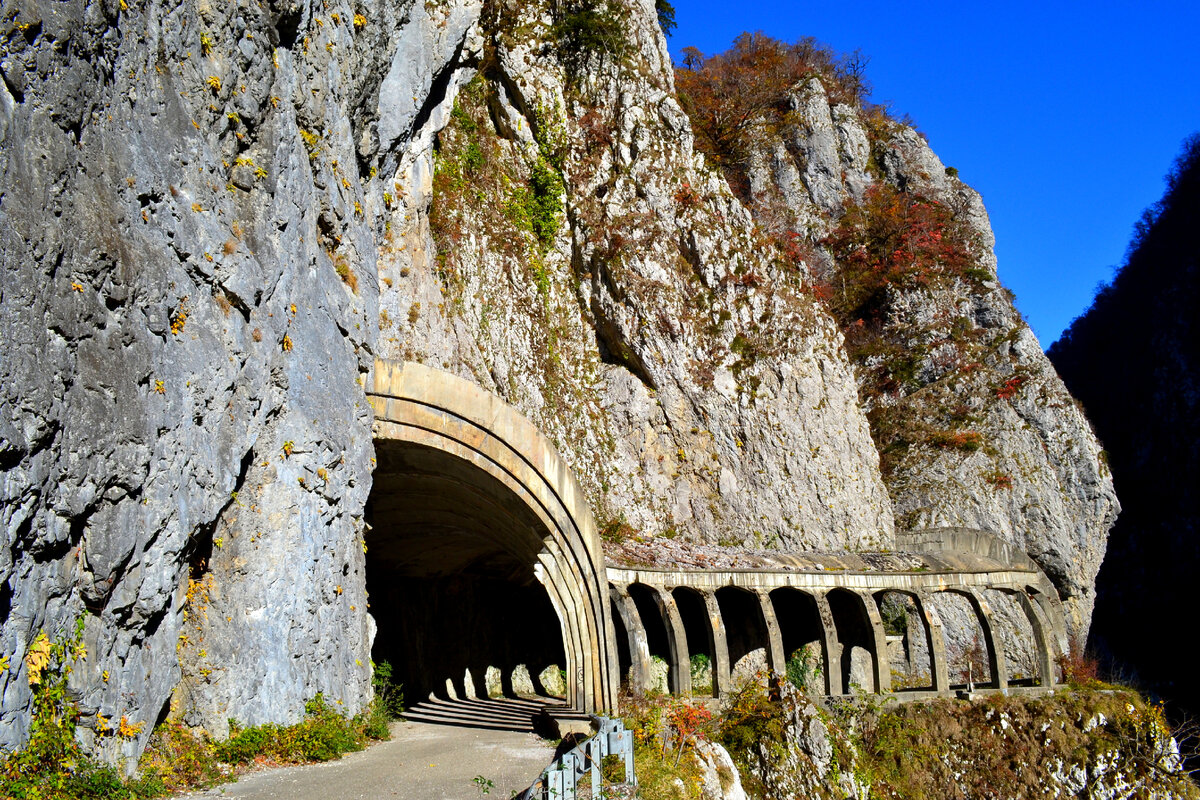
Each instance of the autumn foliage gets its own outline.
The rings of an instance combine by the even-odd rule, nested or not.
[[[879,182],[868,189],[861,203],[850,207],[834,229],[822,242],[838,262],[846,289],[837,286],[830,292],[832,308],[845,324],[879,315],[885,308],[888,289],[911,290],[932,286],[940,279],[961,275],[974,266],[970,230],[945,205]]]
[[[817,77],[835,102],[858,103],[871,91],[863,76],[866,60],[859,52],[841,56],[809,36],[790,45],[760,33],[743,33],[735,40],[731,50],[707,57],[694,47],[684,48],[682,65],[675,70],[676,87],[680,100],[691,119],[698,147],[725,170],[732,186],[737,183],[754,144],[756,128],[783,122],[788,112],[788,93],[797,84],[809,78]]]

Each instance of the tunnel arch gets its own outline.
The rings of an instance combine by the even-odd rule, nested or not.
[[[369,399],[375,414],[373,434],[379,459],[372,502],[408,502],[404,530],[418,530],[423,524],[440,535],[427,537],[427,543],[441,549],[431,553],[409,546],[404,563],[414,570],[463,567],[499,569],[500,576],[519,586],[540,585],[558,623],[566,665],[566,693],[569,706],[588,713],[615,710],[619,668],[611,606],[598,530],[585,497],[571,470],[537,428],[503,400],[466,380],[423,365],[376,360]]]

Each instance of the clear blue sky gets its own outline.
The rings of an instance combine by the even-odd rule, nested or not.
[[[945,164],[959,168],[961,178],[982,193],[996,234],[1000,276],[1045,348],[1089,305],[1098,283],[1109,279],[1122,260],[1136,219],[1165,191],[1163,179],[1187,135],[1200,130],[1200,0],[1125,2],[852,2],[790,3],[773,0],[739,3],[673,0],[678,27],[669,42],[673,55],[689,44],[708,54],[725,50],[742,30],[759,31],[789,42],[810,34],[841,52],[861,48],[871,59],[868,69],[876,103],[890,101],[897,112],[910,114]]]

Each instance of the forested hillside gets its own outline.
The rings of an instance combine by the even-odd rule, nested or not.
[[[1136,677],[1192,709],[1200,709],[1193,662],[1185,657],[1190,624],[1179,613],[1190,601],[1200,563],[1200,314],[1200,247],[1195,234],[1200,218],[1200,137],[1190,137],[1169,176],[1164,198],[1145,212],[1137,224],[1123,267],[1098,293],[1092,305],[1049,350],[1049,356],[1094,423],[1103,445],[1124,510],[1110,538],[1110,554],[1099,575],[1093,643],[1121,669],[1133,669]]]

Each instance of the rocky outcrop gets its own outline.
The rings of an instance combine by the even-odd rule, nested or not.
[[[579,19],[631,32],[591,51],[545,5],[497,0],[400,0],[368,7],[283,0],[253,7],[159,0],[62,4],[32,0],[2,18],[0,109],[0,509],[0,657],[0,745],[25,738],[30,692],[23,658],[39,630],[64,630],[82,616],[88,655],[71,676],[88,744],[107,757],[135,757],[164,713],[221,734],[228,722],[292,721],[317,691],[352,713],[370,697],[371,618],[366,609],[364,515],[374,463],[365,382],[375,357],[423,361],[466,377],[514,404],[553,440],[614,537],[634,533],[751,550],[882,549],[893,547],[893,510],[841,330],[815,297],[809,276],[788,267],[720,175],[695,152],[688,120],[675,99],[666,48],[649,0],[604,5]],[[1114,502],[1085,426],[990,273],[953,293],[898,297],[906,331],[928,318],[922,352],[935,353],[944,320],[960,318],[979,335],[986,372],[956,371],[987,447],[974,455],[913,446],[888,479],[904,523],[988,526],[1036,555],[1086,623],[1090,585]],[[834,108],[802,171],[776,175],[780,187],[822,183],[807,212],[798,189],[790,201],[817,224],[873,180],[854,110]],[[985,233],[982,206],[910,133],[898,130],[880,166],[892,182],[914,181],[957,198]],[[920,395],[962,394],[930,354]],[[864,405],[898,409],[915,391]],[[105,733],[103,720],[124,719],[126,737]],[[1019,375],[1014,394],[996,403],[995,392]]]
[[[430,129],[403,163],[388,247],[380,254],[382,356],[419,361],[460,373],[505,398],[546,431],[571,464],[603,519],[640,533],[780,549],[888,547],[892,528],[891,512],[837,330],[807,293],[781,280],[748,215],[716,174],[694,156],[688,124],[671,91],[668,59],[649,3],[624,8],[626,26],[643,34],[625,55],[589,53],[586,70],[575,80],[552,55],[556,42],[551,18],[537,4],[502,8],[503,26],[485,19],[463,48],[450,85],[471,81],[454,106],[429,117]]]
[[[1041,698],[991,698],[978,704],[943,700],[881,709],[849,704],[820,708],[785,685],[779,702],[759,709],[776,720],[782,735],[764,739],[749,748],[734,747],[733,760],[742,767],[741,776],[751,795],[768,799],[799,797],[845,798],[941,796],[956,798],[987,797],[1196,797],[1198,790],[1184,767],[1178,744],[1157,709],[1131,694],[1084,692]]]
[[[869,415],[899,527],[909,529],[955,525],[989,531],[1027,551],[1050,576],[1064,600],[1074,638],[1085,639],[1094,600],[1094,584],[1119,507],[1097,438],[997,278],[994,239],[980,196],[943,165],[915,129],[894,121],[879,111],[831,100],[819,78],[812,78],[791,90],[781,123],[762,132],[745,167],[749,206],[759,222],[778,236],[798,240],[807,250],[807,263],[845,330],[857,371],[863,407]],[[888,264],[892,273],[872,303],[854,303],[855,282],[864,280],[846,259],[857,256],[854,223],[877,234],[881,215],[910,212],[892,198],[933,208],[932,217],[896,220],[913,230],[928,222],[931,240],[939,244],[960,236],[963,262],[953,269],[944,265],[957,254],[929,248],[943,263]]]

